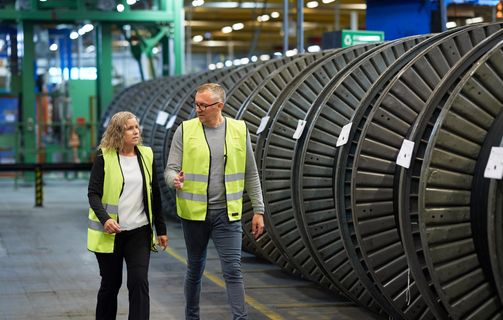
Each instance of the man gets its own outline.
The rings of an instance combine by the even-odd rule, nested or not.
[[[248,132],[244,122],[221,116],[225,99],[225,90],[219,85],[214,83],[202,84],[196,91],[195,104],[197,118],[183,122],[177,129],[174,135],[165,172],[166,183],[171,187],[176,189],[177,212],[181,219],[187,251],[188,263],[185,281],[186,319],[199,319],[199,301],[202,277],[205,265],[208,240],[212,238],[221,260],[222,270],[226,284],[228,300],[234,319],[247,319],[244,298],[244,288],[241,267],[242,226],[241,222],[243,189],[246,188],[254,209],[252,224],[252,234],[257,239],[264,231],[263,211],[264,207],[258,173]]]

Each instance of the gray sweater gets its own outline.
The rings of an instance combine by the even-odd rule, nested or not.
[[[210,174],[208,192],[208,209],[218,209],[226,207],[224,177],[224,154],[225,126],[223,122],[221,125],[215,128],[211,128],[203,126],[210,150],[211,160]],[[264,213],[264,206],[259,177],[249,134],[247,132],[247,150],[246,159],[245,188],[250,199],[255,213]],[[167,165],[164,174],[165,181],[169,187],[174,188],[174,178],[181,169],[183,144],[181,124],[175,132],[171,145]]]

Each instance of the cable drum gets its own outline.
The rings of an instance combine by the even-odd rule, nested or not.
[[[425,259],[433,281],[442,301],[452,318],[459,319],[471,318],[478,319],[493,319],[502,315],[501,301],[491,280],[494,276],[488,273],[483,258],[478,255],[477,236],[487,237],[477,230],[476,220],[487,218],[487,213],[480,215],[474,207],[473,193],[478,191],[472,187],[475,181],[484,179],[477,167],[484,166],[487,161],[487,156],[483,156],[484,147],[488,142],[494,145],[499,145],[503,135],[503,97],[501,89],[503,83],[502,52],[500,44],[476,63],[456,87],[450,92],[428,140],[428,146],[424,152],[424,158],[416,181],[418,199],[417,203],[419,214],[418,219],[420,235]],[[477,199],[487,201],[487,194],[484,199]]]
[[[174,131],[182,122],[196,116],[193,101],[196,88],[205,82],[219,82],[228,94],[223,112],[225,116],[244,120],[248,127],[263,190],[266,232],[256,240],[251,235],[252,205],[245,192],[243,207],[243,248],[280,266],[285,272],[303,277],[344,296],[367,309],[377,318],[404,319],[503,319],[503,187],[501,181],[484,178],[484,170],[493,147],[501,146],[503,138],[503,24],[479,24],[450,30],[439,34],[409,37],[379,44],[371,44],[305,54],[182,76],[162,78],[137,84],[117,94],[102,118],[103,125],[114,112],[127,109],[139,116],[144,143],[153,147],[165,213],[175,217],[175,193],[166,186],[163,176]]]

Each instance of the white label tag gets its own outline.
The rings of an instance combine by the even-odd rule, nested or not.
[[[156,125],[157,124],[162,126],[165,125],[167,120],[168,120],[169,114],[163,111],[159,111],[156,121]]]
[[[176,119],[176,115],[173,115],[169,120],[166,126],[166,129],[170,129],[173,126]]]
[[[414,142],[406,139],[404,139],[400,150],[397,158],[396,163],[401,166],[408,169],[410,166],[412,154],[414,147]]]
[[[307,121],[299,119],[298,122],[298,124],[295,133],[293,135],[293,139],[299,139],[302,134],[303,131]]]
[[[499,180],[503,179],[503,147],[492,147],[486,167],[484,173],[485,178],[497,179]]]
[[[256,134],[260,134],[266,127],[269,119],[270,117],[268,116],[266,116],[262,118],[259,126],[257,130]]]
[[[342,128],[337,141],[336,146],[337,147],[344,145],[348,142],[350,132],[352,125],[352,123],[348,123]]]

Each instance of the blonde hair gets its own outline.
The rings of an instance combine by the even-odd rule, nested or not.
[[[122,111],[118,112],[112,116],[102,137],[100,144],[98,148],[114,149],[114,150],[118,151],[122,150],[124,143],[124,134],[128,119],[135,118],[139,124],[138,118],[132,113],[127,111]],[[141,132],[140,130],[139,144],[142,144]]]
[[[209,92],[215,97],[222,101],[220,102],[225,102],[226,97],[226,93],[223,87],[216,83],[206,83],[201,85],[196,89],[196,93],[207,92],[205,91]]]

